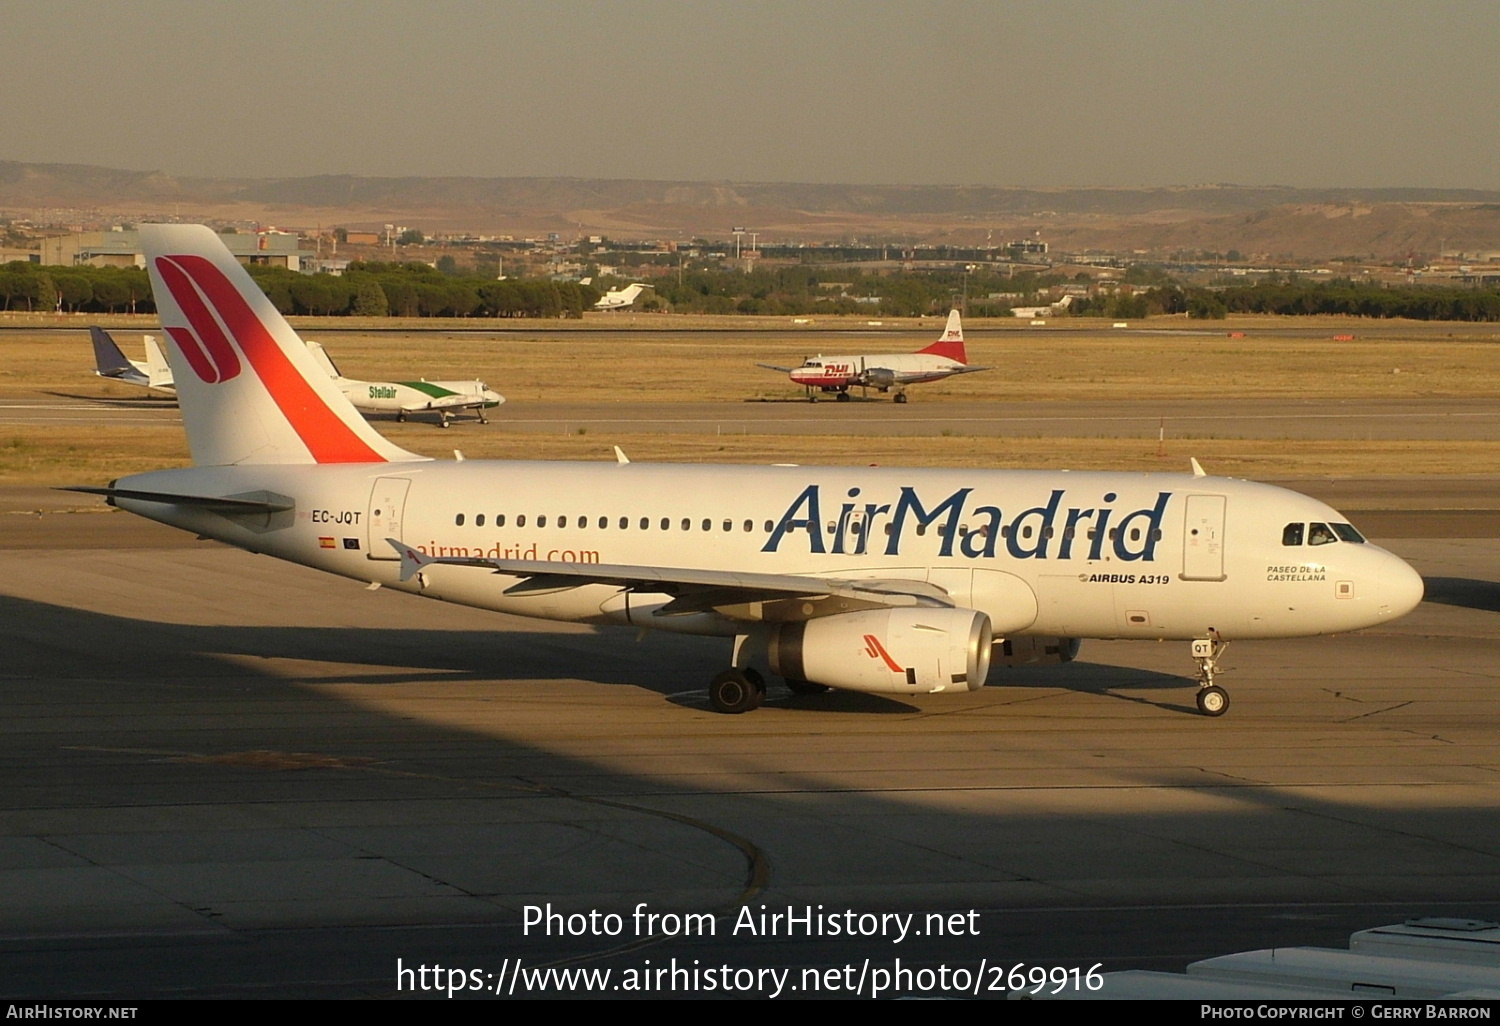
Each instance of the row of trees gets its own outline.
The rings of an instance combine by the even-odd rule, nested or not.
[[[282,313],[340,316],[579,318],[602,294],[591,285],[542,279],[495,280],[474,276],[446,275],[424,263],[391,264],[354,261],[343,275],[304,275],[281,268],[251,266],[250,273]]]
[[[1065,278],[1031,273],[1003,276],[982,270],[878,275],[852,270],[797,267],[752,270],[693,270],[657,279],[655,290],[638,301],[639,309],[685,313],[782,315],[865,314],[888,316],[941,315],[967,295],[969,312],[976,316],[1001,316]],[[538,278],[502,280],[442,271],[423,263],[354,262],[342,276],[301,274],[281,268],[251,265],[250,273],[281,313],[320,316],[401,317],[578,318],[600,298],[600,287]],[[1069,314],[1120,319],[1183,313],[1199,318],[1221,318],[1231,313],[1328,314],[1425,320],[1500,321],[1500,290],[1425,287],[1386,288],[1346,280],[1312,283],[1278,280],[1224,288],[1183,288],[1145,270],[1130,269],[1125,278],[1138,284],[1136,293],[1074,299]],[[45,267],[20,261],[0,265],[0,310],[154,313],[148,277],[143,268]]]
[[[483,278],[445,275],[426,264],[354,264],[344,276],[301,274],[281,268],[252,265],[247,270],[283,314],[380,317],[580,317],[602,294],[592,286],[538,279],[496,281]],[[46,267],[17,260],[0,267],[0,309],[97,313],[154,313],[148,273],[142,268]]]
[[[853,269],[804,266],[753,270],[693,270],[655,279],[655,295],[637,302],[645,310],[665,308],[683,313],[790,315],[833,314],[868,314],[886,316],[917,316],[943,314],[969,296],[969,309],[975,316],[1000,316],[1009,313],[1010,301],[982,299],[992,293],[1024,296],[1065,280],[1061,275],[1043,276],[1031,272],[1005,276],[984,270],[967,275],[961,271],[928,272],[887,275],[869,274]]]
[[[26,262],[16,261],[0,266],[0,310],[52,311],[59,308],[72,312],[92,312],[109,313],[154,311],[148,277],[141,268],[43,267]]]

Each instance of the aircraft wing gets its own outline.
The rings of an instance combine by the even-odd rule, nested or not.
[[[855,609],[882,607],[951,607],[956,605],[945,590],[924,581],[897,579],[864,580],[614,564],[588,564],[477,557],[431,557],[393,539],[386,539],[401,556],[401,580],[408,580],[428,567],[438,565],[468,566],[526,579],[506,590],[507,594],[552,590],[592,584],[612,584],[632,591],[669,594],[675,597],[654,615],[667,615],[715,610],[732,619],[755,621],[766,619],[799,620]]]
[[[784,373],[790,373],[796,368],[785,367],[763,363],[757,363],[756,366],[766,369],[777,371]]]
[[[956,375],[988,370],[992,368],[981,366],[971,366],[965,365],[947,371],[948,374]]]
[[[454,394],[449,396],[433,397],[418,403],[404,404],[401,408],[403,412],[419,412],[435,410],[445,410],[487,407],[494,404],[494,400],[486,400],[484,397],[470,394]]]

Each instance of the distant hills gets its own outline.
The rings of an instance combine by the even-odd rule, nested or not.
[[[984,243],[1037,235],[1059,248],[1165,253],[1186,248],[1316,258],[1344,255],[1400,256],[1408,252],[1500,250],[1500,192],[1440,189],[1325,189],[1224,185],[1149,188],[1091,189],[654,181],[628,179],[310,176],[278,178],[200,178],[84,165],[0,162],[0,214],[23,217],[42,210],[94,211],[128,220],[155,217],[263,222],[296,227],[411,225],[428,232],[455,231],[523,236],[547,232],[603,234],[616,238],[725,238],[735,225],[759,232],[762,240]]]

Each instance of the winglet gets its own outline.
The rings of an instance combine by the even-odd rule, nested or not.
[[[613,448],[617,459],[617,463],[622,464],[628,464],[631,462],[620,447],[617,445]]]
[[[393,547],[399,555],[401,560],[400,573],[400,580],[405,583],[418,573],[432,560],[415,549],[395,539],[387,538],[387,543]]]
[[[1190,462],[1193,476],[1198,477],[1202,477],[1207,476],[1202,467],[1196,459],[1190,457]]]

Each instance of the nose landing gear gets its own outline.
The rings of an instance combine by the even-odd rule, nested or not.
[[[1214,684],[1218,660],[1227,646],[1215,629],[1209,628],[1209,637],[1192,640],[1191,656],[1198,664],[1197,678],[1199,685],[1196,701],[1199,712],[1207,716],[1216,717],[1225,714],[1229,705],[1229,697],[1226,690]]]

